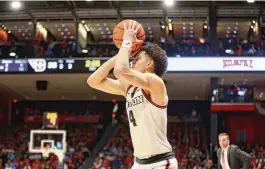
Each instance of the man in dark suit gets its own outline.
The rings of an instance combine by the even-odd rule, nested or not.
[[[218,136],[220,147],[222,148],[219,148],[217,152],[218,162],[218,169],[245,169],[250,169],[251,165],[251,156],[245,152],[241,150],[235,145],[230,145],[230,141],[229,136],[227,133],[222,133]],[[243,164],[243,168],[242,168],[242,164]]]

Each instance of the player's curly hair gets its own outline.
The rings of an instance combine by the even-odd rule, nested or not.
[[[142,46],[140,52],[143,51],[145,51],[148,56],[154,61],[154,73],[160,77],[162,77],[165,73],[167,70],[168,63],[167,58],[166,52],[160,47],[156,44],[148,43],[146,45]]]

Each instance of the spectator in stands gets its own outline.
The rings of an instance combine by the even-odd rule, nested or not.
[[[243,54],[243,50],[241,45],[238,45],[235,53],[236,53],[237,56],[242,56]]]
[[[208,159],[203,169],[216,169],[214,166],[213,161],[209,159],[209,161]]]
[[[249,57],[250,56],[254,56],[256,54],[256,50],[254,44],[251,44],[249,49],[248,52]]]

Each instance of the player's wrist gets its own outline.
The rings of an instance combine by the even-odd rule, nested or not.
[[[131,50],[133,43],[133,41],[124,39],[121,46],[123,48],[127,48],[125,49]]]

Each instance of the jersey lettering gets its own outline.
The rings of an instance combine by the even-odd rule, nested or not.
[[[129,112],[129,120],[132,124],[133,123],[134,126],[137,126],[136,121],[134,117],[133,112],[131,109]]]

